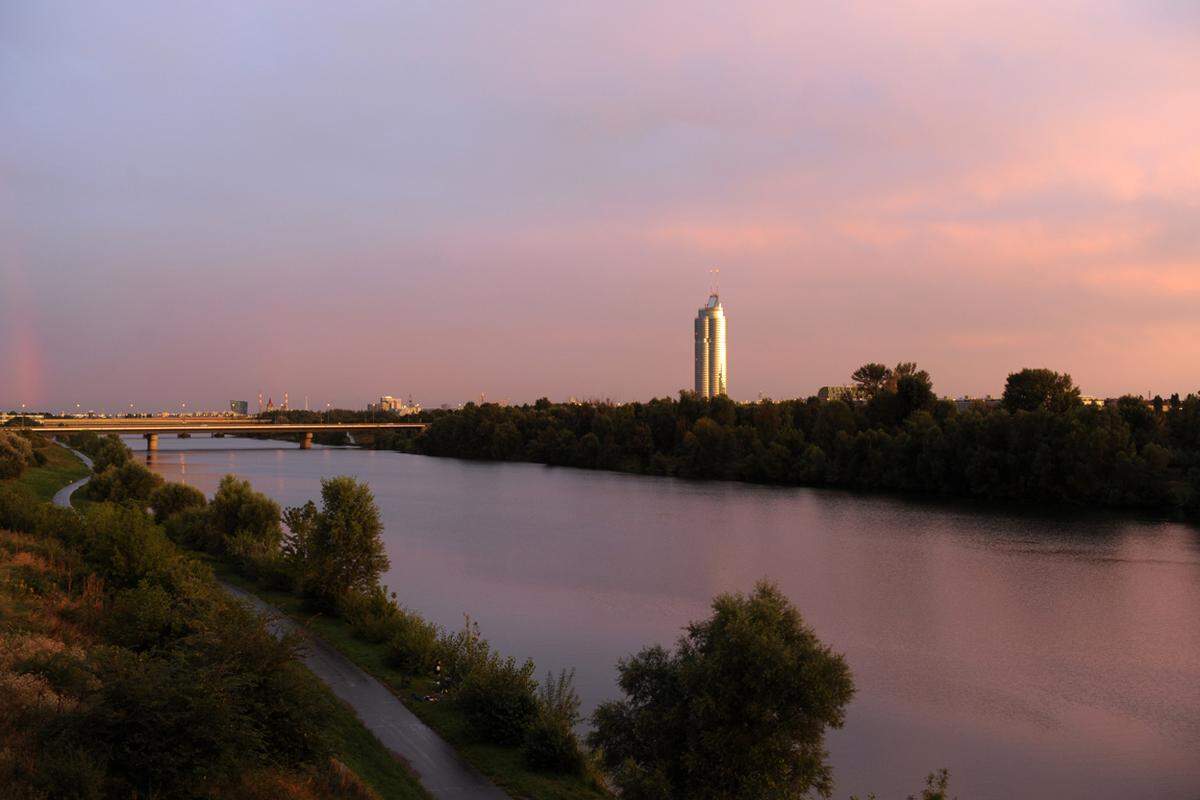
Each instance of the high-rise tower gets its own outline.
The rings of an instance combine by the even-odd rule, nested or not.
[[[695,323],[695,393],[698,397],[709,398],[727,394],[726,320],[718,295],[715,291],[709,298],[705,306],[699,310]]]

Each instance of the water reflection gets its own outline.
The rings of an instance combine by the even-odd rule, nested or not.
[[[962,797],[1200,797],[1200,542],[1195,529],[1171,523],[989,512],[819,491],[687,482],[521,465],[483,464],[336,448],[311,449],[226,438],[162,442],[153,468],[211,493],[222,474],[235,471],[287,506],[318,496],[320,477],[347,473],[371,482],[384,517],[393,566],[386,580],[405,602],[445,626],[459,625],[464,610],[478,618],[487,636],[509,653],[533,656],[542,670],[574,665],[586,706],[613,695],[614,662],[647,643],[673,641],[688,620],[702,616],[713,593],[747,588],[764,575],[778,581],[822,637],[849,658],[859,689],[845,727],[830,740],[841,796],[874,790],[883,797],[906,796],[929,770],[947,765]]]

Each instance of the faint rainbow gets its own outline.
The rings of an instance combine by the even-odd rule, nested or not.
[[[34,409],[44,403],[44,368],[41,348],[38,340],[34,304],[27,272],[23,267],[25,262],[15,235],[6,235],[0,245],[0,274],[2,278],[0,289],[0,340],[3,356],[0,360],[0,405],[16,409],[24,402]]]

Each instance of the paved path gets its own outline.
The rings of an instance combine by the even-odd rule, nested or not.
[[[308,668],[328,685],[336,695],[352,707],[364,723],[385,746],[402,756],[417,774],[422,784],[434,797],[449,800],[507,800],[508,796],[462,759],[457,752],[402,704],[388,689],[330,645],[314,637],[305,637],[302,659]],[[225,583],[226,589],[269,618],[269,625],[278,636],[290,631],[305,634],[297,624],[254,595]]]
[[[71,507],[70,499],[72,494],[79,488],[85,484],[90,480],[91,474],[83,478],[70,484],[57,492],[53,498],[53,504],[66,507]],[[93,462],[87,455],[63,445],[67,449],[79,458],[89,469],[93,467]]]
[[[302,659],[306,666],[340,698],[352,707],[365,725],[388,748],[406,760],[428,792],[439,800],[508,800],[508,796],[459,756],[457,752],[402,704],[386,687],[322,640],[306,635],[300,626],[254,595],[227,584],[222,584],[226,590],[268,618],[268,625],[275,634],[298,632],[304,639]],[[55,505],[70,507],[70,494],[89,479],[85,478],[59,491],[54,498]],[[90,468],[91,459],[75,452]]]

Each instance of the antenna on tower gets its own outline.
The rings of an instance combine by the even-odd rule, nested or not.
[[[719,278],[720,268],[713,268],[708,271],[712,277],[712,281],[710,287],[710,294],[714,296],[719,296]]]

